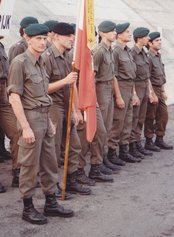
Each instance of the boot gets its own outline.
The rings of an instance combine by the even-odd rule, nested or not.
[[[37,211],[34,207],[32,200],[32,198],[26,198],[28,199],[23,199],[24,207],[22,217],[22,219],[30,223],[34,224],[43,225],[41,224],[46,224],[47,222],[47,218],[42,214]]]
[[[102,172],[100,170],[100,165],[91,165],[91,170],[90,168],[89,176],[90,178],[95,180],[97,182],[108,182],[112,183],[114,181],[112,177],[102,174]]]
[[[0,163],[3,163],[4,161],[4,155],[3,157],[0,153]]]
[[[156,152],[160,152],[160,148],[156,146],[153,142],[152,138],[146,138],[145,149]]]
[[[13,169],[12,171],[12,175],[13,177],[11,186],[14,187],[19,187],[19,179],[20,169]]]
[[[63,206],[59,205],[56,199],[55,194],[51,194],[49,195],[45,195],[46,200],[45,203],[44,210],[44,214],[47,216],[55,216],[64,217],[66,218],[74,216],[74,212],[71,210],[67,209],[66,210]]]
[[[112,164],[108,159],[106,154],[105,156],[104,154],[103,161],[104,165],[113,171],[117,171],[117,172],[121,170],[121,167],[117,165]]]
[[[56,198],[60,199],[61,201],[62,195],[62,190],[58,182],[57,184],[57,189],[55,193]],[[72,195],[66,192],[65,193],[65,200],[69,200],[72,199]]]
[[[108,152],[108,156],[107,156],[109,161],[113,164],[115,165],[124,166],[126,165],[126,162],[125,162],[120,159],[119,158],[117,155],[117,154],[116,150],[114,150],[110,148],[109,148]]]
[[[137,158],[144,159],[144,155],[140,153],[137,149],[136,144],[136,142],[132,142],[134,143],[130,143],[129,146],[129,152],[132,156]]]
[[[77,179],[76,177],[77,182],[78,182],[83,185],[91,186],[95,186],[95,180],[93,180],[88,177],[87,176],[85,173],[84,169],[83,168],[79,168],[77,172]]]
[[[100,172],[103,174],[108,175],[112,175],[113,173],[113,171],[109,168],[104,165],[105,164],[100,164],[99,169],[100,167]],[[117,170],[116,172],[118,173]]]
[[[82,195],[90,195],[91,193],[91,189],[82,185],[83,184],[78,183],[77,179],[76,181],[77,177],[77,171],[71,174],[68,174],[67,179],[67,184],[66,188],[68,192],[81,194]]]
[[[0,193],[2,193],[6,192],[6,190],[4,186],[0,183]]]
[[[153,154],[154,153],[150,152],[143,147],[141,143],[141,141],[137,141],[136,144],[137,150],[141,153],[146,156],[152,156]]]
[[[162,149],[167,150],[173,150],[173,146],[169,145],[164,142],[163,137],[161,137],[157,136],[155,141],[155,145]]]
[[[126,162],[133,163],[139,162],[142,160],[139,158],[134,157],[130,154],[129,153],[129,149],[128,144],[123,144],[125,145],[120,145],[119,154],[120,159]]]

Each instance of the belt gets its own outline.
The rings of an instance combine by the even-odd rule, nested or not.
[[[30,110],[28,109],[24,109],[27,111],[34,111],[42,113],[48,113],[49,111],[49,106],[45,107],[40,107],[34,108]]]
[[[113,80],[109,80],[107,81],[96,81],[96,84],[106,84],[111,85],[113,82]]]
[[[125,82],[132,82],[136,80],[133,79],[120,79],[122,80],[118,79],[118,81]]]

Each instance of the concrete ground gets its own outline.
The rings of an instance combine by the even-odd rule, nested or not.
[[[33,237],[56,237],[123,237],[174,237],[174,150],[172,151],[162,151],[153,155],[153,157],[148,157],[139,164],[128,164],[123,169],[120,174],[114,175],[115,182],[110,184],[98,184],[92,188],[92,195],[88,196],[76,196],[71,200],[64,202],[60,201],[61,204],[74,210],[75,216],[69,219],[58,218],[48,218],[49,224],[42,226],[32,225],[21,220],[22,203],[18,189],[10,187],[11,183],[11,161],[0,165],[0,179],[7,188],[7,192],[0,195],[0,237]],[[166,139],[167,142],[174,144],[174,135],[173,131],[174,125],[174,106],[170,106],[169,111],[170,119],[168,125]],[[36,207],[41,211],[43,210],[44,198],[40,189],[37,189],[34,201]]]

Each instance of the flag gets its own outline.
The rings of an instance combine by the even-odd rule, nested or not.
[[[95,42],[94,19],[94,0],[80,0],[79,15],[78,20],[77,18],[76,35],[74,57],[75,68],[76,68],[80,71],[79,78],[79,90],[78,88],[79,96],[79,109],[85,111],[86,115],[86,133],[87,139],[90,143],[92,141],[96,131],[96,95],[94,75],[94,71],[91,50]]]

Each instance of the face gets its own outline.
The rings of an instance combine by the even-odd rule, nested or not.
[[[125,31],[118,35],[118,40],[119,38],[122,42],[127,43],[131,41],[132,34],[131,33],[129,28],[125,30]]]
[[[149,44],[150,48],[151,48],[156,51],[160,50],[161,48],[161,43],[162,45],[161,38],[159,37],[155,39],[151,42],[149,42]]]
[[[100,34],[102,38],[106,38],[106,40],[108,40],[110,42],[114,42],[116,38],[116,34],[117,35],[115,28],[114,30],[106,33],[102,32],[100,33],[102,34]]]
[[[74,34],[66,35],[61,35],[55,34],[55,38],[54,36],[55,41],[58,41],[62,48],[63,47],[65,49],[71,49],[73,47],[75,39],[75,35]]]
[[[26,40],[27,38],[28,47],[35,52],[42,54],[40,53],[44,52],[45,48],[46,48],[47,36],[43,35],[39,35],[37,36],[29,37],[27,36]]]
[[[144,36],[146,37],[139,38],[138,41],[142,46],[147,46],[147,45],[149,41],[149,36]]]

